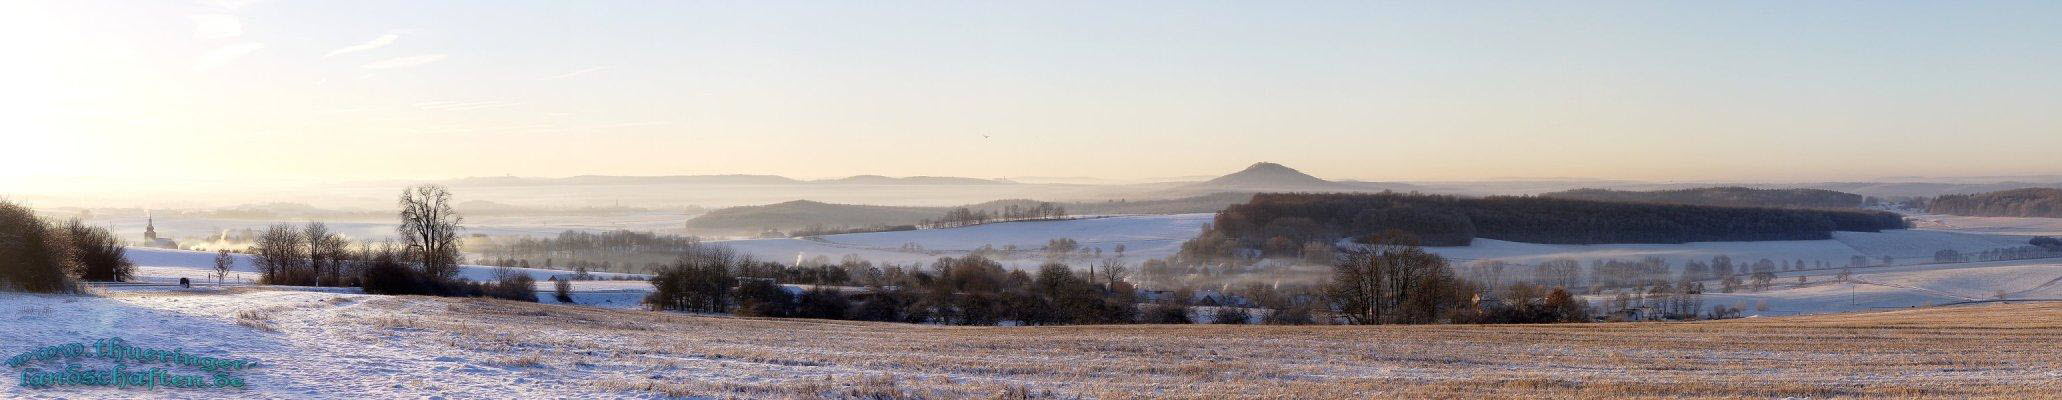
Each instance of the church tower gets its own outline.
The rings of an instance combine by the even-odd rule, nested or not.
[[[150,243],[154,244],[157,240],[157,235],[154,229],[154,217],[147,215],[146,229],[143,235],[146,243]]]

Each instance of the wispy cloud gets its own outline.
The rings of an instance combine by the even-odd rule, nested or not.
[[[544,78],[542,80],[554,80],[565,79],[603,70],[607,69],[610,67],[602,66],[594,66],[565,73]]]
[[[259,43],[246,42],[221,47],[204,54],[196,62],[193,67],[197,71],[208,71],[224,66],[244,56],[263,48],[263,44]]]
[[[333,50],[323,56],[323,58],[327,58],[343,54],[366,51],[383,47],[391,44],[401,37],[397,34],[385,34],[366,42],[354,45],[344,47]]]
[[[420,55],[390,58],[372,62],[363,65],[362,68],[371,69],[386,69],[414,67],[436,62],[446,58],[446,54],[430,54],[426,55]]]
[[[201,39],[219,39],[236,37],[242,35],[243,31],[241,22],[234,15],[224,14],[196,14],[187,16],[195,24],[194,37]]]

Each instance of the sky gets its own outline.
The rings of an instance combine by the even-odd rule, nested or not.
[[[22,187],[80,177],[297,181],[431,179],[479,176],[653,175],[743,173],[815,178],[862,174],[994,177],[1065,176],[1136,178],[1222,174],[1258,161],[1279,162],[1325,178],[1397,181],[1559,178],[1800,181],[1902,176],[2062,174],[2062,2],[1673,2],[1144,2],[436,1],[10,1],[0,8],[5,47],[0,183]]]

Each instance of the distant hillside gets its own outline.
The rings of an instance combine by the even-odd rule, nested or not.
[[[936,207],[912,207],[836,204],[804,200],[797,200],[767,205],[734,207],[718,209],[688,220],[685,225],[689,232],[700,234],[747,235],[770,229],[785,231],[815,227],[863,227],[910,224],[940,215],[947,209]]]
[[[911,207],[835,204],[802,200],[775,204],[724,208],[690,219],[686,225],[690,232],[707,235],[750,235],[769,229],[788,231],[811,228],[857,228],[910,225],[929,219],[938,219],[957,207]],[[1247,202],[1253,195],[1244,193],[1219,193],[1208,195],[1175,199],[1134,201],[1118,200],[1095,202],[1054,202],[1072,215],[1095,214],[1170,214],[1215,212],[1229,205]],[[972,211],[998,213],[1012,205],[1024,208],[1034,207],[1043,202],[1025,199],[1008,199],[961,206]]]
[[[1213,187],[1228,188],[1312,187],[1342,187],[1347,186],[1309,175],[1280,164],[1265,162],[1260,162],[1240,171],[1208,180],[1199,184]]]
[[[1757,189],[1742,187],[1711,187],[1686,189],[1647,191],[1627,191],[1603,189],[1578,189],[1540,194],[1540,197],[1585,200],[1660,203],[1717,206],[1751,207],[1822,208],[1854,208],[1863,205],[1864,196],[1821,189]]]
[[[1283,165],[1269,162],[1260,162],[1252,165],[1243,170],[1204,181],[1181,185],[1161,192],[1170,195],[1192,195],[1205,193],[1238,192],[1256,193],[1261,192],[1374,192],[1386,190],[1405,191],[1415,190],[1416,186],[1405,184],[1369,182],[1338,182],[1322,179]]]
[[[1935,198],[1928,204],[1927,211],[1934,213],[1970,216],[2039,217],[2052,218],[2062,218],[2062,189],[2048,188],[2023,188],[1995,192],[1961,195],[1946,195]]]

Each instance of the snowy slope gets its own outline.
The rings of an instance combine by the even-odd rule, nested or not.
[[[1909,216],[1914,222],[1915,227],[1920,229],[2005,235],[2062,236],[2062,218],[2002,217],[1980,217],[1931,214],[1919,214]]]
[[[1905,266],[1855,269],[1851,282],[1836,282],[1835,271],[1817,271],[1781,273],[1772,289],[1760,292],[1710,293],[1705,294],[1705,306],[1728,305],[1742,307],[1747,315],[1790,315],[1864,311],[1888,308],[1904,308],[1996,299],[1999,291],[2005,292],[2007,300],[2062,300],[2062,263],[2027,261]],[[1798,275],[1806,276],[1807,283],[1797,284],[1795,280]],[[1592,301],[1604,301],[1611,296],[1591,296]],[[1755,307],[1764,304],[1768,305],[1768,311],[1758,311]],[[1707,282],[1707,287],[1716,287],[1715,283]]]
[[[524,366],[515,360],[521,353],[462,348],[449,343],[483,346],[483,341],[397,341],[393,335],[411,330],[410,303],[393,297],[299,291],[116,290],[99,297],[40,295],[0,292],[0,314],[8,315],[0,327],[0,354],[14,355],[36,346],[64,344],[118,336],[136,346],[183,350],[198,355],[258,361],[259,366],[235,373],[250,382],[250,389],[136,389],[63,387],[32,389],[20,387],[17,379],[0,379],[0,398],[545,398],[593,396],[593,386],[559,371]],[[110,368],[100,361],[88,359],[81,368]],[[369,308],[367,302],[388,302]]]

